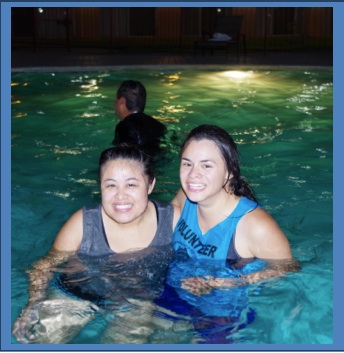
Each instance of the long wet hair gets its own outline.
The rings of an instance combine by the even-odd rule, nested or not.
[[[189,133],[181,147],[180,154],[180,159],[184,151],[191,141],[210,140],[216,144],[225,162],[229,176],[223,187],[226,192],[231,192],[237,196],[245,196],[252,200],[257,201],[253,190],[243,176],[241,176],[239,162],[239,155],[237,146],[232,137],[223,129],[217,126],[204,124],[195,128]]]
[[[152,157],[146,153],[140,148],[136,145],[126,143],[122,143],[114,147],[110,148],[103,151],[100,156],[99,160],[98,171],[98,179],[100,184],[102,172],[104,167],[109,161],[121,159],[135,161],[141,164],[144,174],[147,178],[150,185],[155,177],[154,167]]]

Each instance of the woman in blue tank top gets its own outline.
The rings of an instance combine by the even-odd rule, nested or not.
[[[258,203],[250,186],[240,174],[239,160],[237,146],[229,134],[221,128],[211,125],[201,125],[191,131],[182,146],[180,154],[180,174],[181,188],[171,203],[182,209],[182,213],[174,231],[172,242],[176,257],[169,267],[166,288],[163,299],[157,303],[162,305],[169,300],[169,309],[181,315],[191,315],[196,329],[201,335],[200,343],[230,343],[232,334],[253,321],[255,313],[248,305],[248,285],[270,277],[277,277],[284,273],[297,270],[297,263],[293,258],[287,238],[276,222]]]
[[[181,287],[195,294],[207,293],[215,288],[230,287],[252,283],[297,269],[287,238],[281,229],[271,216],[259,206],[252,190],[240,173],[238,150],[234,141],[226,131],[219,127],[212,125],[201,125],[190,132],[181,149],[180,179],[182,188],[173,200],[173,204],[182,209],[182,214],[175,229],[173,237],[173,247],[176,252],[186,254],[189,258],[201,261],[217,260],[223,263],[227,260],[233,261],[255,259],[263,259],[272,264],[284,262],[285,266],[268,266],[266,269],[242,276],[237,280],[203,276],[186,278],[182,279]]]

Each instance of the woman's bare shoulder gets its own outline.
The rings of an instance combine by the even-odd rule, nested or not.
[[[288,240],[285,234],[278,224],[270,214],[261,208],[258,208],[246,214],[239,223],[237,229],[237,239],[243,244],[247,247],[252,255],[259,258],[272,259],[286,259],[292,257]]]
[[[81,243],[83,232],[83,213],[82,209],[77,210],[66,222],[59,231],[53,244],[53,249],[61,251],[74,251],[78,250]]]

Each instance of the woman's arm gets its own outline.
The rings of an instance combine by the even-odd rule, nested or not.
[[[237,227],[235,239],[235,247],[238,254],[243,258],[258,258],[266,260],[287,260],[293,258],[289,243],[287,237],[271,215],[262,209],[258,208],[244,216],[239,223]]]
[[[51,279],[56,268],[74,254],[74,252],[62,252],[52,248],[44,257],[39,260],[34,264],[32,269],[28,271],[29,279],[29,296],[28,303],[32,303],[37,301],[45,297],[45,291]]]
[[[187,278],[182,281],[182,288],[187,290],[196,295],[200,295],[208,293],[215,288],[228,288],[251,284],[273,277],[277,278],[287,273],[300,271],[300,265],[298,261],[293,258],[287,237],[271,216],[267,212],[262,209],[257,209],[244,216],[239,223],[236,231],[235,246],[237,253],[243,258],[257,258],[267,261],[268,267],[264,270],[244,275],[239,278],[216,278],[209,276],[202,278]]]
[[[79,248],[82,240],[83,232],[83,213],[82,209],[80,209],[70,217],[70,218],[63,226],[58,233],[53,244],[53,247],[55,250],[69,252],[76,252]]]
[[[185,201],[186,201],[186,196],[183,190],[183,189],[180,188],[175,196],[172,200],[171,202],[174,206],[178,207],[181,211],[183,209]]]
[[[35,324],[37,319],[33,310],[33,306],[39,301],[44,299],[46,295],[46,290],[56,268],[56,267],[64,262],[76,252],[80,245],[82,237],[82,210],[79,210],[69,219],[61,229],[58,234],[50,251],[42,258],[35,263],[30,271],[28,271],[29,279],[29,298],[26,306],[15,322],[12,329],[13,334],[19,342],[28,343],[35,337],[30,332],[31,326]]]
[[[52,271],[59,265],[64,262],[70,257],[76,253],[80,246],[82,238],[83,227],[82,210],[79,210],[72,215],[59,231],[49,252],[41,259],[34,264],[33,268],[29,273],[29,303],[34,302],[44,297],[46,288],[51,278]]]
[[[205,278],[197,277],[187,278],[182,281],[181,288],[187,290],[195,295],[201,295],[209,293],[212,289],[227,289],[257,283],[266,279],[282,277],[285,273],[298,272],[300,269],[300,263],[295,259],[288,260],[273,260],[267,261],[268,265],[268,268],[261,271],[243,275],[238,278],[217,278],[210,276],[206,276]]]
[[[173,229],[174,229],[179,219],[181,214],[181,210],[178,206],[174,205],[173,206],[174,211],[173,218]]]
[[[14,323],[12,329],[13,334],[20,343],[30,343],[35,337],[33,333],[31,333],[31,328],[38,320],[35,310],[35,304],[46,298],[46,290],[51,279],[54,271],[57,266],[67,260],[73,253],[61,252],[52,248],[47,254],[33,265],[32,269],[28,271],[29,279],[29,296],[28,303]]]

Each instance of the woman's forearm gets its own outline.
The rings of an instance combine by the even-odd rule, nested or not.
[[[181,282],[181,288],[182,288],[196,295],[201,295],[209,293],[214,289],[223,289],[244,286],[262,281],[269,278],[277,278],[287,273],[294,272],[298,272],[300,269],[300,265],[298,261],[294,259],[289,260],[272,260],[266,261],[268,265],[266,269],[248,274],[241,275],[240,277],[234,278],[216,278],[212,276],[184,278]]]
[[[34,264],[32,270],[28,271],[29,275],[29,303],[31,303],[43,298],[44,298],[46,290],[48,286],[49,282],[53,276],[53,272],[56,267],[68,259],[72,254],[68,252],[60,252],[53,249],[48,252],[43,258],[39,260]]]
[[[277,260],[268,261],[269,266],[267,269],[243,275],[238,278],[213,278],[209,280],[212,281],[208,284],[215,288],[226,287],[231,287],[247,285],[257,283],[263,280],[270,278],[277,278],[287,273],[296,272],[300,271],[300,265],[298,261],[294,259],[290,260],[285,260],[281,261]]]

